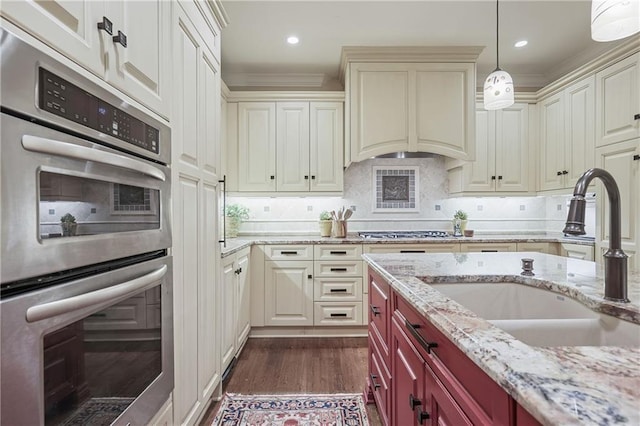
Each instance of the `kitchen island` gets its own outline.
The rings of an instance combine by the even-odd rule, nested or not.
[[[640,273],[629,272],[628,293],[631,303],[614,303],[603,300],[604,272],[596,263],[544,254],[515,252],[510,253],[366,254],[362,256],[370,269],[388,283],[393,292],[403,299],[417,312],[498,385],[538,422],[549,425],[580,424],[640,424],[640,347],[570,346],[538,347],[527,345],[486,321],[433,288],[428,284],[471,282],[499,283],[510,282],[546,289],[575,299],[594,310],[640,324]],[[522,276],[521,259],[526,257],[534,260],[534,276]]]

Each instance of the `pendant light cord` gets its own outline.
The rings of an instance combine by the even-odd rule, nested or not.
[[[499,19],[499,8],[498,3],[499,5],[499,0],[496,0],[496,65],[497,65],[496,69],[499,70]]]

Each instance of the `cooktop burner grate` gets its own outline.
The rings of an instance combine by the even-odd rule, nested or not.
[[[368,231],[366,232],[359,232],[359,236],[365,239],[405,239],[434,238],[443,238],[451,235],[444,231]]]

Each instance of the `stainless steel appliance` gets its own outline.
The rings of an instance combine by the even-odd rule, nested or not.
[[[414,239],[437,238],[443,238],[451,235],[444,231],[438,231],[429,230],[425,231],[364,231],[357,234],[364,239]]]
[[[170,224],[170,128],[21,40],[0,28],[1,68],[1,176],[0,211],[2,220],[0,285],[1,377],[0,424],[112,424],[146,424],[169,397],[173,387],[172,269]]]

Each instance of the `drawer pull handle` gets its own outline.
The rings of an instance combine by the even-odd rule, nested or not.
[[[113,27],[112,23],[107,17],[103,16],[102,21],[103,22],[98,22],[97,25],[98,30],[102,30],[106,32],[107,34],[112,35],[113,35]]]
[[[400,253],[426,253],[426,251],[424,250],[415,249],[417,250],[406,249],[408,250],[400,250]]]
[[[333,255],[345,255],[348,253],[345,251],[330,251],[330,254]]]
[[[633,160],[638,161],[636,160],[640,160],[640,155],[637,154],[633,156]]]
[[[370,305],[370,307],[371,311],[374,316],[379,316],[381,313],[378,307],[373,305]]]
[[[428,420],[430,418],[430,414],[428,412],[424,411],[419,411],[417,415],[417,419],[420,424],[424,424],[423,423],[424,420]]]
[[[380,384],[375,382],[375,378],[376,380],[378,377],[378,376],[374,374],[370,374],[371,385],[373,386],[374,390],[374,391],[379,389],[381,385]]]
[[[333,272],[347,272],[347,268],[330,268],[330,271]]]
[[[127,36],[121,31],[119,29],[117,35],[112,37],[113,42],[121,44],[124,48],[127,48]]]
[[[107,314],[105,313],[97,313],[89,315],[89,317],[103,318],[107,317]]]
[[[284,255],[296,255],[299,253],[296,251],[281,251],[281,254]]]
[[[410,394],[409,397],[409,402],[411,410],[414,411],[416,407],[422,405],[422,402],[418,399],[413,396],[413,394]]]
[[[331,291],[329,292],[334,293],[346,293],[347,291],[347,289],[341,288],[338,289],[334,288],[329,290]]]
[[[419,334],[417,330],[421,326],[418,324],[412,324],[407,320],[405,320],[405,325],[407,329],[416,339],[421,346],[426,349],[427,353],[431,353],[431,349],[438,347],[437,343],[433,342],[428,342]]]
[[[634,120],[640,120],[640,114],[635,114],[634,116]]]
[[[332,313],[331,312],[330,317],[334,318],[332,317],[347,317],[347,313]]]
[[[310,274],[308,274],[307,278],[310,279],[312,279],[314,277]]]
[[[498,250],[494,249],[484,249],[480,251],[484,253],[493,252],[498,252]]]

